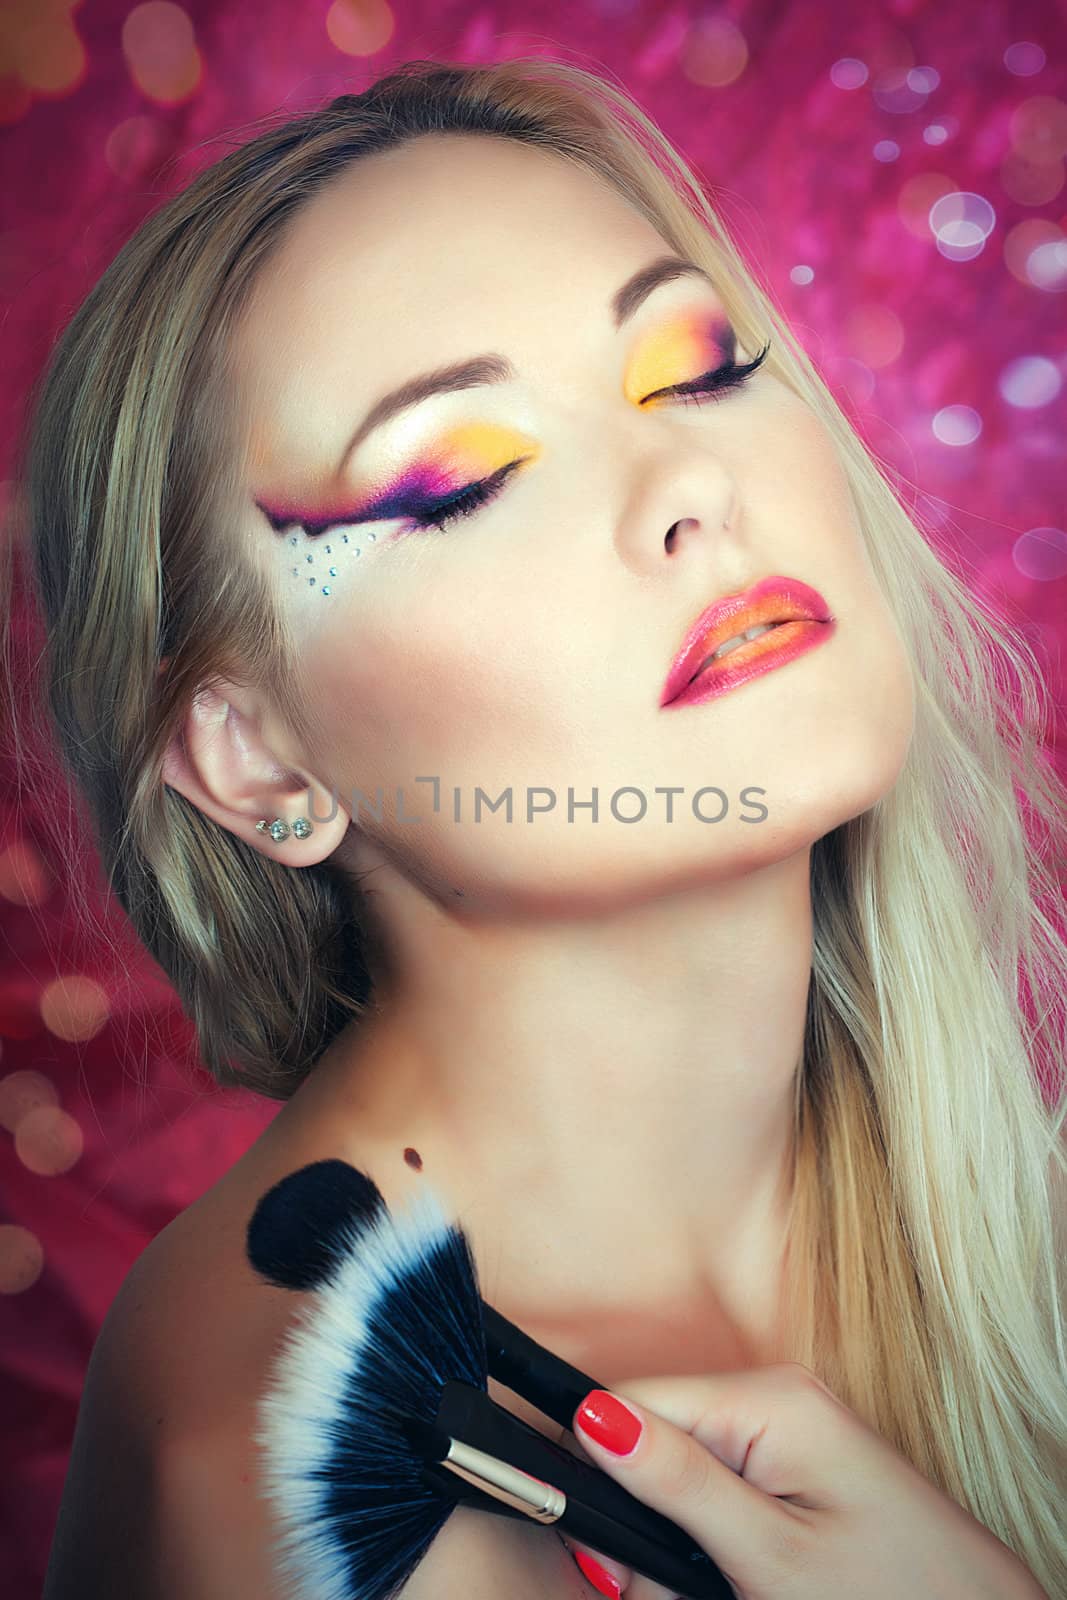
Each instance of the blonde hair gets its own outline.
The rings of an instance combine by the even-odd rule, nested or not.
[[[31,398],[21,507],[47,638],[44,692],[64,763],[85,803],[110,886],[196,1025],[203,1062],[218,1080],[284,1101],[347,1022],[364,1014],[372,991],[369,918],[360,891],[327,862],[293,872],[215,824],[160,778],[164,752],[197,688],[223,676],[265,686],[295,729],[305,718],[291,646],[266,584],[240,555],[233,519],[245,442],[234,433],[229,339],[257,277],[300,207],[354,160],[427,132],[472,132],[521,139],[593,170],[639,210],[674,248],[709,270],[744,345],[774,334],[768,366],[814,410],[838,448],[876,575],[904,633],[917,680],[916,727],[904,771],[884,799],[812,845],[814,957],[804,1054],[796,1075],[796,1159],[788,1261],[790,1358],[806,1364],[912,1462],[1017,1553],[1051,1596],[1067,1595],[1063,1510],[1067,1455],[1067,1373],[1056,1227],[1063,1201],[1067,955],[1054,923],[1067,796],[1042,755],[1050,709],[1035,656],[939,559],[732,245],[694,173],[620,86],[574,64],[523,57],[487,67],[410,61],[367,89],[261,131],[209,167],[135,231],[68,323]]]

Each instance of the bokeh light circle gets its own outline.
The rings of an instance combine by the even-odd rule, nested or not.
[[[193,23],[185,7],[168,0],[145,0],[129,10],[121,25],[121,45],[131,79],[142,95],[160,105],[173,106],[188,100],[199,87],[203,72],[202,58],[196,43]]]
[[[1059,395],[1063,386],[1062,375],[1054,362],[1043,356],[1024,355],[1015,359],[1004,368],[998,379],[998,387],[1003,398],[1011,405],[1023,409],[1036,409],[1047,405]]]
[[[749,47],[741,30],[728,18],[717,16],[692,24],[680,51],[680,68],[688,80],[704,87],[721,88],[734,83],[744,71],[749,61]]]
[[[377,53],[390,41],[395,29],[394,12],[386,0],[333,0],[326,14],[326,31],[332,45],[345,55],[364,57]]]
[[[1000,167],[1000,180],[1005,193],[1018,204],[1028,206],[1043,206],[1054,200],[1064,187],[1066,174],[1063,159],[1035,161],[1020,152],[1012,151],[1003,160]]]
[[[941,443],[955,447],[967,446],[975,442],[982,432],[982,420],[974,408],[964,404],[955,404],[941,408],[934,416],[931,424],[934,435]]]
[[[14,1135],[15,1152],[26,1168],[39,1176],[56,1176],[70,1170],[81,1157],[84,1146],[84,1134],[75,1118],[57,1106],[40,1106],[21,1118]]]
[[[973,192],[958,190],[937,200],[931,208],[929,222],[939,253],[951,260],[964,261],[972,259],[983,251],[987,238],[995,225],[996,214],[991,204],[985,197]]]
[[[1014,152],[1032,161],[1040,163],[1062,159],[1067,153],[1067,103],[1051,95],[1037,95],[1026,99],[1013,110],[1010,121],[1010,140]]]
[[[789,277],[792,282],[800,286],[806,286],[812,283],[815,275],[813,270],[808,264],[797,264],[790,270]]]
[[[865,63],[857,58],[843,57],[832,64],[829,75],[834,86],[843,90],[853,90],[862,86],[868,79],[868,69]]]
[[[3,61],[0,77],[11,83],[17,78],[22,89],[53,97],[70,93],[80,86],[87,73],[88,55],[69,14],[71,3],[47,5],[38,0],[36,4],[6,5],[0,15],[10,13],[10,21],[3,28]]]
[[[845,393],[853,406],[861,407],[869,403],[873,397],[876,381],[874,373],[865,363],[850,356],[830,357],[825,364],[834,389]]]
[[[970,230],[961,229],[959,242],[951,243],[939,234],[935,240],[935,246],[939,253],[947,259],[956,262],[965,262],[973,259],[984,251],[986,242],[985,237]]]
[[[37,1282],[43,1269],[44,1254],[40,1239],[28,1229],[16,1224],[0,1224],[0,1294],[12,1295],[24,1292]]]
[[[59,1098],[58,1091],[52,1081],[43,1074],[29,1069],[23,1069],[9,1073],[0,1079],[0,1124],[13,1134],[24,1115],[40,1106],[58,1105]]]
[[[1029,41],[1020,41],[1008,46],[1004,53],[1003,61],[1006,67],[1012,74],[1021,77],[1033,76],[1044,68],[1047,59],[1045,51],[1039,44]]]
[[[1067,288],[1067,239],[1061,238],[1037,244],[1027,258],[1026,269],[1028,279],[1034,286],[1050,292],[1061,292]]]
[[[110,1001],[104,988],[94,980],[80,975],[69,975],[57,979],[45,986],[40,997],[40,1014],[49,1031],[57,1037],[69,1042],[86,1040],[95,1036],[104,1026],[110,1013]]]
[[[866,303],[859,306],[848,315],[844,329],[848,351],[853,357],[871,369],[881,369],[891,364],[900,355],[904,340],[904,329],[900,318],[887,306],[877,303]]]
[[[1003,247],[1004,260],[1008,269],[1018,282],[1028,287],[1044,287],[1033,280],[1030,271],[1030,259],[1039,245],[1055,244],[1065,241],[1063,231],[1054,221],[1041,218],[1027,218],[1010,228],[1005,237]],[[1050,257],[1048,265],[1054,279],[1054,259]]]
[[[1048,526],[1034,528],[1022,534],[1012,548],[1012,559],[1017,570],[1027,578],[1040,582],[1051,581],[1067,576],[1067,532],[1059,528]]]
[[[906,76],[906,82],[909,88],[920,94],[928,95],[939,86],[941,80],[940,75],[935,68],[928,66],[919,66],[911,69]]]
[[[122,119],[110,130],[102,146],[103,159],[109,170],[121,179],[132,181],[148,173],[163,163],[167,150],[167,128],[162,118],[139,114]]]
[[[905,115],[920,109],[926,102],[927,92],[913,86],[910,80],[914,72],[922,69],[907,70],[897,67],[880,73],[872,84],[872,98],[879,109],[891,114]]]
[[[50,877],[37,851],[27,840],[16,840],[0,853],[0,898],[21,906],[37,905],[46,899],[52,886]]]
[[[897,159],[900,154],[900,146],[894,140],[884,139],[877,142],[873,148],[873,154],[875,159],[883,163],[888,163]]]
[[[970,243],[970,229],[984,238],[988,236],[995,225],[996,217],[993,207],[986,198],[973,192],[958,190],[937,200],[931,208],[929,219],[930,229],[938,236],[945,235],[949,244],[956,241],[954,230],[961,229],[965,231],[960,238],[960,243]]]

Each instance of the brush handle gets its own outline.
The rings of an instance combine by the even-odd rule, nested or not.
[[[485,1391],[451,1378],[444,1383],[435,1425],[441,1434],[474,1447],[558,1489],[566,1498],[566,1506],[555,1524],[574,1539],[628,1565],[687,1600],[736,1600],[734,1589],[708,1555],[683,1529],[645,1504],[591,1462],[569,1453],[492,1400]]]
[[[496,1380],[534,1405],[541,1412],[569,1431],[573,1431],[574,1414],[584,1398],[593,1390],[607,1388],[541,1345],[482,1299],[481,1304],[488,1372]]]

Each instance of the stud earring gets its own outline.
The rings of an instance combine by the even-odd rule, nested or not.
[[[275,819],[272,823],[268,823],[266,819],[262,819],[256,823],[256,830],[262,833],[269,833],[273,840],[278,843],[282,842],[292,834],[299,839],[303,839],[307,837],[314,831],[311,823],[306,818],[300,817],[293,822],[292,827],[281,818]]]

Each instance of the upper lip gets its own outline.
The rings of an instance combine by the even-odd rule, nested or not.
[[[704,610],[691,626],[667,676],[660,704],[665,705],[675,698],[695,676],[708,656],[729,639],[759,624],[797,620],[832,621],[828,605],[819,592],[799,579],[775,575],[760,581],[742,593],[721,597]]]

